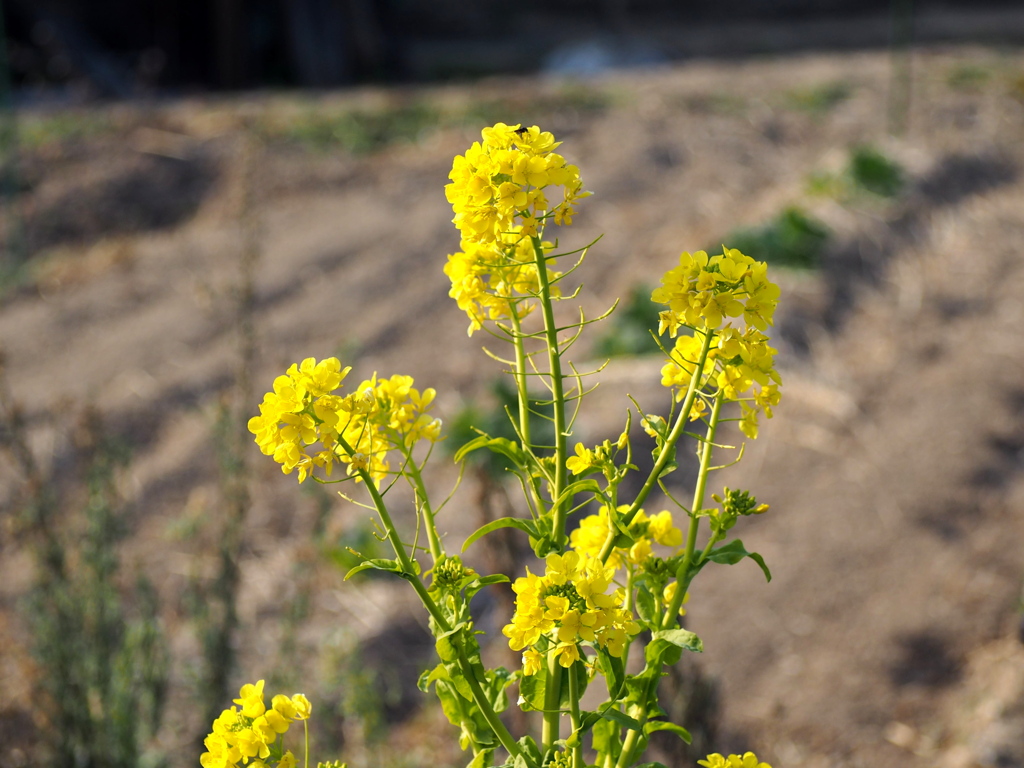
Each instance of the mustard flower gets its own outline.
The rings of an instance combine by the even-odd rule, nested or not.
[[[594,466],[595,458],[593,451],[587,448],[581,443],[576,443],[574,450],[575,455],[566,459],[566,466],[573,475],[579,475]]]
[[[710,257],[703,251],[681,254],[678,265],[665,272],[660,286],[652,292],[652,301],[668,305],[669,310],[661,314],[660,333],[668,329],[673,337],[681,324],[694,328],[717,329],[724,324],[731,325],[734,319],[743,317],[746,324],[762,331],[773,323],[773,316],[779,295],[779,287],[767,278],[767,264],[755,260],[736,249],[723,248],[723,253]]]
[[[608,595],[615,569],[606,566],[599,560],[571,550],[565,553],[549,555],[545,561],[545,573],[542,577],[529,572],[512,584],[516,597],[516,609],[511,622],[502,629],[512,650],[523,650],[524,675],[535,674],[540,668],[541,652],[536,646],[544,636],[554,644],[559,663],[567,667],[583,658],[578,644],[585,642],[608,649],[613,655],[621,655],[628,637],[641,631],[630,612],[622,608],[625,597],[620,589]]]
[[[717,753],[709,754],[705,760],[699,760],[698,765],[708,768],[772,768],[768,763],[758,761],[756,755],[752,752],[747,752],[741,755],[730,754],[727,758]]]
[[[342,368],[336,357],[318,362],[309,357],[300,364],[294,364],[274,381],[274,391],[266,394],[260,408],[260,415],[250,419],[248,425],[262,451],[280,463],[285,474],[296,470],[301,483],[318,470],[326,477],[330,477],[337,462],[348,465],[350,475],[364,469],[377,483],[389,473],[388,451],[398,449],[408,453],[421,440],[435,442],[441,437],[441,421],[428,414],[436,394],[433,389],[417,390],[411,377],[398,375],[385,379],[364,381],[353,394],[342,396],[334,394],[351,368]]]

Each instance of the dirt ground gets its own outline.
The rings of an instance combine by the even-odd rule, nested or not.
[[[805,207],[833,231],[819,271],[785,273],[775,335],[784,382],[784,401],[739,465],[716,482],[747,487],[773,507],[740,534],[773,568],[771,584],[749,563],[701,576],[686,620],[705,642],[700,665],[720,685],[719,751],[752,748],[777,768],[1024,766],[1024,648],[1019,641],[1024,562],[1024,58],[1017,50],[951,49],[915,52],[905,133],[889,135],[893,69],[886,53],[820,55],[681,65],[576,84],[534,80],[493,81],[417,92],[377,90],[295,97],[273,95],[111,107],[72,114],[70,123],[99,127],[24,144],[21,191],[7,217],[18,221],[31,270],[2,300],[0,330],[8,387],[24,409],[33,450],[57,480],[72,462],[69,438],[77,411],[90,404],[133,453],[120,485],[132,528],[121,557],[157,580],[176,664],[169,700],[180,712],[188,709],[188,667],[199,651],[179,597],[194,574],[211,567],[205,544],[180,532],[218,506],[212,425],[217,405],[235,384],[240,342],[233,311],[245,254],[256,258],[254,401],[293,360],[340,354],[358,377],[401,371],[438,390],[438,414],[448,418],[499,374],[450,298],[442,266],[458,242],[442,189],[453,154],[463,151],[479,129],[452,124],[363,156],[279,140],[240,142],[243,126],[345,108],[379,109],[414,97],[459,110],[483,102],[505,105],[507,123],[527,119],[555,132],[593,194],[562,241],[581,246],[603,233],[581,270],[583,307],[594,314],[638,283],[652,283],[683,251],[713,246],[738,227],[758,225],[793,203]],[[281,606],[295,595],[298,563],[309,564],[312,601],[290,660],[316,679],[340,632],[371,638],[416,609],[382,580],[354,589],[310,548],[318,503],[252,448],[253,505],[245,526],[238,683],[281,668]],[[0,705],[2,766],[24,765],[35,745],[28,638],[15,607],[31,582],[32,561],[8,524],[0,567]],[[878,146],[907,169],[908,189],[894,202],[810,196],[808,178],[842,168],[851,146]],[[626,391],[656,408],[658,360],[615,359],[609,367],[598,414],[581,423],[580,439],[601,439],[620,430]],[[477,521],[471,480],[446,513],[456,543]],[[326,526],[336,534],[367,515],[341,502],[328,501]],[[192,737],[195,720],[180,715],[160,738],[165,748]],[[0,475],[0,498],[9,508],[18,491],[18,474],[7,464]],[[177,746],[174,765],[193,763]],[[454,479],[444,467],[438,488]]]

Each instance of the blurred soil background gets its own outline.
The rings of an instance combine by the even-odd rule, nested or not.
[[[714,483],[746,487],[773,508],[739,533],[773,568],[769,585],[751,563],[702,575],[685,619],[707,648],[676,682],[690,698],[672,705],[714,751],[754,750],[777,768],[1024,766],[1024,648],[1021,644],[1024,520],[1024,58],[1018,48],[976,46],[704,60],[572,80],[561,77],[502,77],[459,85],[368,87],[306,95],[255,94],[20,110],[7,120],[18,151],[8,154],[0,341],[3,350],[0,585],[0,767],[19,768],[66,755],[66,765],[194,765],[209,723],[241,683],[265,677],[274,692],[302,690],[312,698],[321,758],[341,756],[356,768],[462,764],[434,701],[411,685],[433,654],[423,615],[400,583],[368,576],[342,582],[353,548],[371,555],[376,546],[366,511],[309,482],[301,488],[253,445],[244,425],[275,377],[294,361],[337,355],[355,368],[348,381],[401,371],[438,390],[437,414],[454,426],[471,410],[494,408],[500,365],[483,355],[484,335],[468,339],[441,267],[459,244],[442,188],[452,160],[492,121],[536,123],[555,134],[593,192],[561,243],[577,248],[603,234],[579,272],[588,315],[625,299],[604,337],[579,350],[579,364],[613,355],[589,415],[573,436],[589,444],[620,433],[629,392],[649,411],[665,411],[659,364],[628,318],[650,314],[643,296],[682,251],[731,244],[773,263],[783,289],[774,335],[784,379],[783,402],[739,464]],[[443,515],[450,549],[507,502],[500,477],[473,468]],[[510,592],[497,589],[480,600],[480,626],[498,638],[487,653],[512,666],[500,635]],[[457,479],[449,454],[437,451],[432,484],[441,498]],[[493,545],[470,554],[475,566],[489,568],[511,553]],[[671,768],[694,763],[673,744],[661,757]],[[107,745],[106,759],[90,761],[80,744]]]

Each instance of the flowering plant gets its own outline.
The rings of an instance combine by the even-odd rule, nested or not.
[[[303,481],[334,483],[352,481],[364,485],[395,558],[363,560],[350,574],[370,568],[391,572],[411,584],[429,615],[439,663],[420,677],[421,690],[434,690],[474,768],[503,764],[512,768],[628,768],[641,762],[651,734],[664,730],[690,740],[684,726],[666,720],[658,701],[658,680],[684,653],[702,651],[701,639],[678,624],[695,578],[709,563],[731,565],[750,558],[771,578],[763,559],[731,534],[739,518],[767,511],[749,492],[730,489],[708,495],[715,451],[735,451],[718,438],[721,423],[736,420],[744,437],[756,439],[760,415],[771,418],[781,383],[767,334],[779,295],[764,263],[729,247],[716,255],[683,253],[650,298],[662,306],[658,336],[668,335],[661,383],[669,390],[665,413],[647,413],[632,403],[647,439],[633,435],[630,409],[621,435],[592,446],[568,441],[588,390],[585,377],[567,358],[569,349],[597,318],[556,319],[556,309],[580,290],[566,286],[588,249],[560,252],[557,239],[544,239],[551,227],[571,226],[576,207],[586,196],[578,169],[555,151],[560,144],[540,128],[498,124],[483,130],[481,140],[455,159],[446,191],[461,238],[460,251],[447,258],[452,297],[469,318],[468,334],[484,330],[508,345],[509,355],[495,355],[513,379],[519,406],[510,412],[516,440],[481,433],[455,453],[460,463],[473,451],[490,450],[503,456],[523,491],[528,516],[499,518],[471,534],[462,549],[499,528],[515,528],[528,538],[544,573],[479,575],[446,549],[422,473],[442,425],[430,412],[436,392],[416,389],[410,376],[368,379],[344,395],[338,391],[350,370],[334,358],[305,360],[277,378],[249,426],[262,450]],[[249,685],[231,710],[218,720],[210,737],[223,758],[203,760],[205,768],[268,760],[288,767],[293,759],[269,746],[291,717],[292,698],[265,709]],[[522,651],[522,669],[485,668],[470,605],[471,598],[485,586],[511,581],[516,607],[503,631],[512,650]],[[700,465],[691,502],[677,499],[664,484],[685,438],[694,440]],[[417,531],[402,533],[394,525],[385,496],[399,482],[409,483],[416,501]],[[518,686],[518,707],[542,715],[541,738],[512,735],[501,718],[513,686]],[[553,444],[543,444],[530,428],[540,386],[554,433]],[[769,768],[748,752],[744,756],[712,754],[699,764],[710,767]],[[645,441],[654,458],[636,493],[627,493],[623,481],[640,470],[633,457]],[[585,711],[581,697],[600,676],[606,700]],[[642,508],[657,488],[674,508],[649,515]],[[572,527],[571,517],[589,511]]]

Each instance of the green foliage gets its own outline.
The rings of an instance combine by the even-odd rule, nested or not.
[[[341,150],[358,155],[369,154],[397,143],[416,141],[426,130],[434,128],[440,123],[440,112],[423,102],[413,102],[374,110],[358,109],[337,111],[313,110],[279,127],[264,125],[258,130],[268,138],[283,140],[301,145],[310,150],[324,152]]]
[[[991,69],[974,63],[962,62],[951,68],[946,77],[947,85],[954,90],[969,91],[977,91],[991,79],[992,75]]]
[[[791,90],[785,94],[785,102],[789,107],[817,116],[824,115],[846,100],[852,95],[853,87],[847,82],[841,80],[823,83],[812,87]]]
[[[900,193],[904,186],[904,173],[901,166],[873,147],[865,145],[855,148],[852,152],[847,172],[851,181],[857,188],[882,197],[894,197]]]
[[[820,173],[810,176],[808,190],[811,194],[831,197],[842,200],[868,195],[883,198],[895,198],[902,192],[905,186],[906,174],[903,167],[872,145],[860,145],[852,149],[846,166],[840,174]]]
[[[45,546],[35,551],[40,562],[37,579],[26,604],[37,662],[43,709],[46,714],[50,760],[54,766],[94,766],[98,768],[136,768],[161,721],[168,671],[168,653],[158,618],[158,598],[152,585],[140,575],[131,590],[118,590],[121,573],[116,547],[125,532],[115,487],[116,470],[125,460],[124,451],[105,438],[91,446],[92,460],[88,472],[88,495],[79,515],[56,521],[37,518],[35,524],[50,529]]]
[[[796,206],[791,206],[782,211],[776,218],[759,227],[743,229],[731,233],[726,239],[730,246],[767,262],[771,265],[796,269],[813,269],[819,267],[821,258],[830,236],[830,231],[825,224],[815,219]]]
[[[26,148],[35,149],[61,143],[86,140],[115,131],[115,125],[107,113],[75,112],[69,111],[56,113],[50,115],[28,116],[19,121],[18,141]]]
[[[651,290],[649,286],[641,284],[634,287],[626,300],[611,317],[606,333],[597,340],[594,351],[597,357],[606,357],[657,354],[662,351],[651,333],[659,327],[659,307],[651,301]]]

